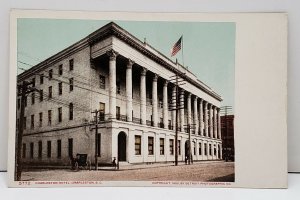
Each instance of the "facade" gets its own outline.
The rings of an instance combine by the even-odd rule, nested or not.
[[[18,76],[18,85],[25,81],[32,81],[38,92],[28,94],[26,102],[24,123],[25,127],[23,138],[22,159],[25,163],[36,165],[68,165],[70,158],[78,153],[88,154],[89,162],[94,163],[96,154],[98,162],[109,163],[115,158],[121,162],[136,163],[173,162],[175,158],[175,109],[176,101],[174,97],[176,93],[173,77],[177,73],[186,84],[180,85],[180,105],[178,129],[178,161],[184,161],[189,141],[189,131],[191,131],[191,139],[193,160],[217,160],[222,159],[222,150],[220,109],[221,97],[201,81],[191,72],[179,64],[172,61],[145,42],[141,41],[114,23],[109,23],[71,46],[24,72]],[[20,96],[17,100],[17,123],[19,123],[20,109]],[[94,110],[100,110],[96,120]],[[97,132],[95,128],[95,121],[99,121]],[[190,125],[194,129],[189,129]]]
[[[229,160],[234,161],[235,159],[235,155],[234,136],[234,115],[224,115],[226,116],[221,116],[221,127],[223,150],[223,159],[227,161]]]

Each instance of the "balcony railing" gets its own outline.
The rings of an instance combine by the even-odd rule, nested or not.
[[[132,122],[137,124],[141,124],[141,120],[142,119],[133,117],[132,120]]]
[[[159,129],[160,128],[164,128],[164,123],[160,122],[158,124]]]
[[[146,121],[146,125],[149,126],[153,126],[153,121],[147,120]]]

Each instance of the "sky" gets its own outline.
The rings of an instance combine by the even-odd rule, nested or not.
[[[232,106],[234,111],[234,85],[235,39],[235,23],[231,22],[173,22],[151,21],[147,22],[143,21],[113,21],[143,42],[145,37],[147,43],[174,61],[178,59],[179,63],[183,64],[203,82],[213,89],[216,92],[222,96],[223,100],[220,106]],[[18,19],[17,28],[17,50],[18,68],[28,69],[78,41],[111,21],[98,20],[42,19]],[[170,51],[172,47],[183,34],[183,48],[176,56],[170,57]],[[24,71],[18,70],[18,74]]]

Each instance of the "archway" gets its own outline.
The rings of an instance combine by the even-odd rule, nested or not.
[[[122,132],[121,131],[118,135],[118,160],[121,161],[126,161],[126,133]]]

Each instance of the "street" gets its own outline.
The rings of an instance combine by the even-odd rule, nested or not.
[[[104,168],[98,171],[92,170],[93,171],[84,170],[74,171],[66,169],[54,170],[36,170],[23,172],[22,176],[22,180],[27,181],[200,181],[205,182],[209,181],[214,182],[234,182],[234,162],[197,162],[191,165],[186,165],[182,163],[178,166],[174,166],[171,164],[135,165],[134,167],[124,167],[119,170],[115,170],[112,168]]]

